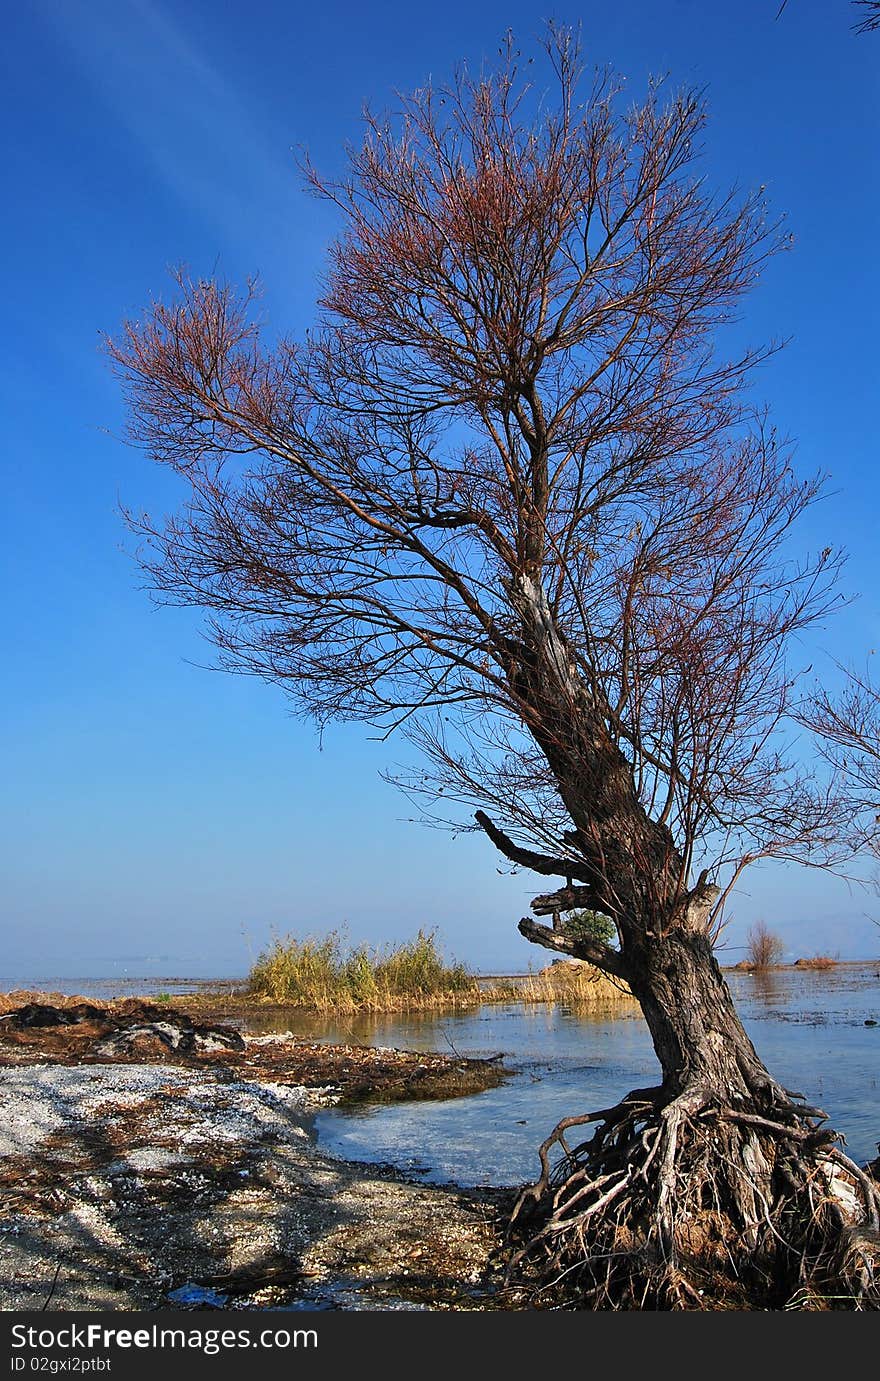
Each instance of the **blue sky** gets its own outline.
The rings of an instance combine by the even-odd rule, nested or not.
[[[331,728],[320,747],[312,729],[293,719],[279,690],[202,669],[211,657],[193,613],[153,609],[131,557],[117,504],[161,512],[176,505],[171,482],[122,441],[119,391],[99,351],[99,337],[167,286],[166,268],[186,262],[197,274],[262,275],[271,323],[296,333],[309,324],[325,247],[336,227],[332,210],[302,193],[293,151],[304,144],[326,173],[343,168],[345,141],[358,141],[361,106],[386,107],[395,91],[447,76],[457,61],[492,58],[507,27],[528,43],[542,15],[527,3],[359,4],[330,0],[317,7],[266,0],[35,0],[7,11],[0,63],[0,98],[6,145],[6,211],[0,225],[4,274],[2,582],[7,651],[0,695],[5,790],[0,808],[5,978],[131,972],[240,973],[273,930],[306,933],[346,923],[353,938],[376,943],[437,926],[446,950],[485,970],[520,968],[543,957],[515,934],[533,884],[501,873],[488,843],[407,824],[408,804],[378,773],[405,757],[405,745],[371,743],[360,726]],[[877,570],[877,382],[880,36],[854,37],[847,0],[791,0],[778,20],[776,1],[620,0],[613,6],[580,3],[554,17],[582,25],[587,58],[625,73],[635,94],[652,72],[706,88],[710,109],[706,169],[717,186],[765,184],[773,207],[788,214],[795,248],[772,265],[737,329],[754,342],[781,335],[790,341],[758,381],[777,423],[797,440],[799,466],[830,471],[832,494],[802,529],[805,545],[842,542],[851,553],[845,583],[860,599],[803,652],[821,670],[829,654],[858,661],[880,642],[880,583]],[[783,936],[790,957],[827,950],[851,958],[880,952],[880,900],[821,874],[769,867],[746,878],[732,903],[727,958],[738,959],[747,926],[760,917]]]

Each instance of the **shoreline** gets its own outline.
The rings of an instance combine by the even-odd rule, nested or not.
[[[205,1009],[178,1000],[159,1003],[128,997],[101,1004],[66,995],[53,1007],[48,993],[0,993],[0,1091],[5,1113],[0,1128],[0,1307],[4,1310],[100,1311],[173,1309],[513,1310],[539,1307],[522,1291],[503,1287],[504,1233],[517,1190],[497,1185],[428,1184],[394,1166],[335,1158],[317,1146],[313,1126],[321,1109],[360,1102],[455,1097],[490,1087],[506,1077],[501,1061],[315,1040],[290,1033],[253,1035],[230,1025],[208,1025]],[[877,1176],[880,1161],[863,1168]]]
[[[469,1012],[485,1004],[498,1005],[513,1002],[537,1004],[569,1001],[585,1008],[605,1009],[636,1005],[630,993],[589,965],[570,961],[557,961],[542,970],[521,975],[477,980],[469,991],[454,990],[422,997],[414,995],[387,1003],[329,1003],[320,1006],[277,999],[248,989],[248,980],[130,979],[128,993],[103,993],[115,980],[69,980],[70,992],[36,987],[0,991],[0,1017],[10,1006],[47,1002],[63,1010],[84,1003],[100,1003],[111,1008],[138,1001],[151,1002],[203,1020],[246,1024],[249,1018],[257,1020],[263,1028],[267,1022],[355,1020],[438,1013]]]
[[[164,990],[174,999],[202,994],[239,997],[250,996],[254,1002],[261,1000],[247,993],[248,978],[246,974],[231,977],[193,976],[182,973],[153,976],[84,975],[29,978],[0,978],[0,1000],[13,996],[26,1000],[38,997],[71,999],[79,997],[105,1002],[138,996],[143,997],[154,996]],[[764,972],[803,970],[818,965],[825,970],[871,967],[880,968],[880,955],[851,959],[804,955],[794,960],[770,965]],[[475,973],[473,977],[482,995],[495,989],[524,983],[553,966],[551,962],[541,970],[529,970],[512,973]],[[734,974],[746,971],[743,960],[718,964],[724,974]],[[87,992],[85,988],[101,988],[102,995]]]
[[[341,1102],[376,1098],[447,1097],[499,1082],[504,1073],[490,1062],[352,1046],[324,1046],[287,1037],[235,1037],[241,1048],[211,1048],[224,1029],[198,1026],[177,1010],[127,1000],[119,1011],[61,1026],[15,1026],[8,1013],[0,1025],[0,1078],[5,1114],[0,1134],[0,1309],[133,1310],[208,1308],[482,1309],[518,1307],[499,1294],[498,1254],[511,1191],[426,1185],[387,1166],[339,1160],[318,1149],[311,1129],[316,1111]]]

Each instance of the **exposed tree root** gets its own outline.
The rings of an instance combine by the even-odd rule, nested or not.
[[[880,1186],[834,1145],[840,1138],[824,1124],[826,1116],[772,1085],[754,1100],[724,1102],[696,1085],[669,1100],[660,1089],[634,1090],[616,1107],[561,1121],[540,1148],[541,1177],[520,1194],[511,1221],[509,1278],[528,1283],[537,1305],[587,1309],[875,1309],[880,1307]],[[592,1123],[600,1124],[590,1139],[572,1146],[571,1132]]]

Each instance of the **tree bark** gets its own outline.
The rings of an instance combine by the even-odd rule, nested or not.
[[[738,1016],[730,991],[704,933],[674,930],[666,937],[649,939],[638,947],[630,946],[624,956],[630,989],[641,1006],[662,1071],[662,1090],[666,1100],[699,1088],[709,1101],[745,1103],[757,1098],[773,1099],[783,1093],[761,1061]]]

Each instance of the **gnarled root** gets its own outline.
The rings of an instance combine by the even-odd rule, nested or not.
[[[635,1090],[615,1107],[560,1122],[540,1149],[541,1178],[521,1192],[511,1219],[509,1280],[527,1284],[535,1304],[583,1309],[880,1308],[880,1186],[840,1150],[822,1112],[797,1102],[773,1084],[751,1099],[726,1102],[697,1085],[670,1099],[659,1089]],[[600,1124],[590,1139],[572,1146],[572,1131],[592,1123]]]

